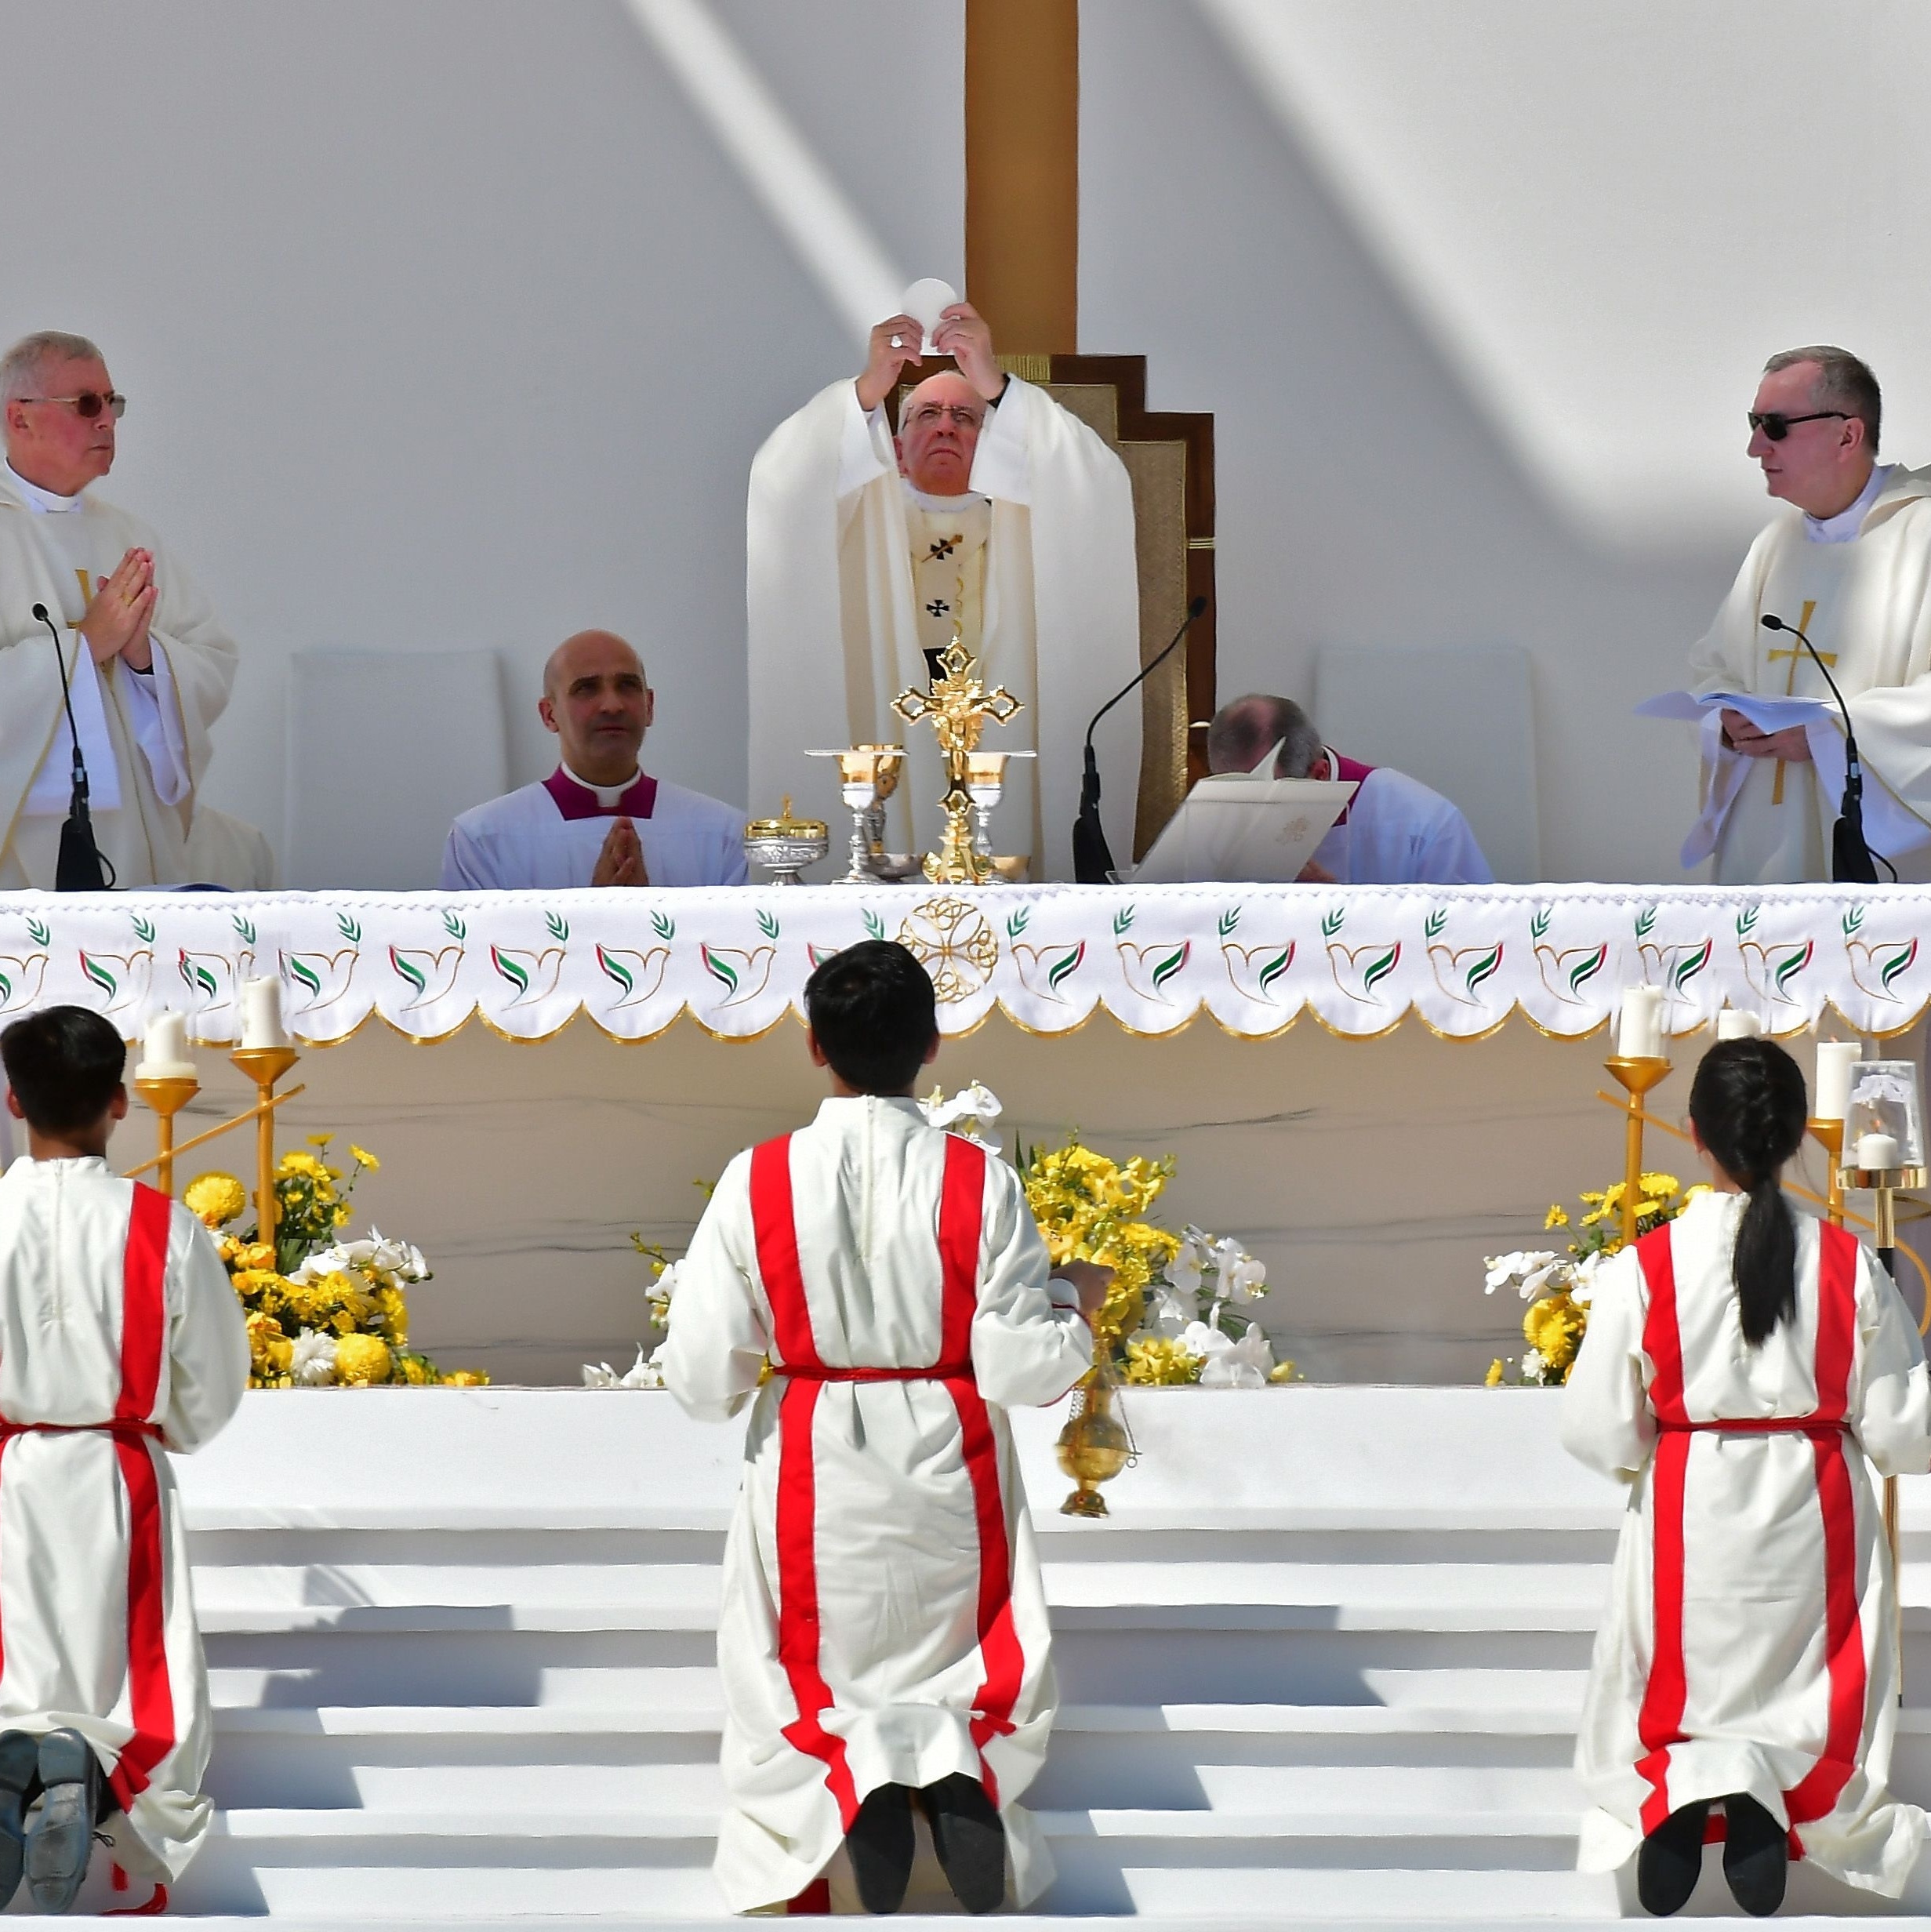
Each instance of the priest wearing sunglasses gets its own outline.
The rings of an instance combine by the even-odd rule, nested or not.
[[[245,889],[273,883],[269,850],[257,830],[199,804],[212,751],[209,730],[226,706],[236,671],[237,648],[174,554],[141,522],[94,496],[89,487],[110,471],[126,399],[114,390],[100,350],[80,336],[47,331],[22,340],[0,357],[5,462],[0,468],[0,890],[53,887],[62,827],[70,811],[75,736],[85,764],[93,830],[111,884],[125,888],[202,882]]]
[[[1824,675],[1792,630],[1802,630],[1831,671],[1851,714],[1864,772],[1864,830],[1870,846],[1907,878],[1931,877],[1931,473],[1877,461],[1882,402],[1877,380],[1865,364],[1842,349],[1820,345],[1781,352],[1767,363],[1748,417],[1748,455],[1761,466],[1768,494],[1787,505],[1755,539],[1711,630],[1690,654],[1694,692],[1819,699],[1824,709],[1782,729],[1765,731],[1729,706],[1705,716],[1700,816],[1682,851],[1686,867],[1712,859],[1715,883],[1737,884],[1828,881],[1846,764],[1843,728]]]

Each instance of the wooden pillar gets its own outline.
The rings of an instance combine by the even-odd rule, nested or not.
[[[1076,353],[1078,203],[1078,0],[965,0],[966,295],[991,325],[994,343],[1002,355]]]

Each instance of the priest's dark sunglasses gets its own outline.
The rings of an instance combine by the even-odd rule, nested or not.
[[[72,407],[78,416],[89,421],[100,416],[104,409],[117,419],[125,416],[128,398],[118,392],[100,393],[86,390],[69,397],[20,397],[14,399],[23,403],[62,404]]]
[[[1849,412],[1834,411],[1815,412],[1793,416],[1776,412],[1747,412],[1747,420],[1752,432],[1760,429],[1769,441],[1778,443],[1785,439],[1794,424],[1826,419],[1852,419]]]

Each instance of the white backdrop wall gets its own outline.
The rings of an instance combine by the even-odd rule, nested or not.
[[[1082,347],[1149,354],[1154,404],[1218,415],[1221,687],[1308,692],[1320,648],[1517,644],[1534,659],[1543,865],[1552,877],[1671,877],[1694,771],[1681,736],[1624,721],[1630,702],[1675,680],[1762,513],[1740,419],[1762,355],[1798,340],[1841,339],[1871,354],[1889,389],[1892,454],[1931,460],[1931,385],[1918,321],[1931,181],[1915,154],[1907,89],[1931,66],[1931,15],[1906,0],[1708,0],[1690,9],[1668,0],[1088,0],[1083,10]],[[744,770],[742,503],[750,457],[771,424],[858,354],[827,261],[777,223],[623,0],[0,0],[9,72],[56,79],[13,89],[0,336],[56,325],[98,336],[132,405],[110,494],[158,523],[207,581],[247,652],[211,792],[281,838],[287,662],[303,648],[491,649],[503,660],[517,780],[546,768],[531,703],[541,657],[569,629],[608,623],[640,642],[660,693],[652,768],[735,801],[774,805]],[[641,10],[721,27],[895,269],[960,277],[963,0],[637,0]],[[424,717],[420,756],[461,760]],[[380,783],[342,747],[344,784]],[[1481,718],[1444,721],[1479,743]]]

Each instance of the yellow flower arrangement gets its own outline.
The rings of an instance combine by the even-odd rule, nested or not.
[[[365,1150],[351,1146],[352,1169],[346,1177],[325,1158],[331,1135],[309,1136],[309,1148],[283,1153],[276,1169],[277,1225],[273,1244],[260,1240],[258,1229],[230,1229],[247,1209],[249,1198],[237,1177],[221,1172],[203,1174],[183,1190],[183,1202],[216,1233],[217,1248],[246,1314],[253,1387],[368,1385],[393,1380],[413,1386],[481,1385],[488,1377],[470,1372],[445,1374],[409,1346],[406,1285],[430,1278],[419,1251],[373,1232],[365,1239],[344,1240],[340,1233],[354,1215],[347,1197],[358,1175],[379,1164]]]
[[[1178,1385],[1198,1382],[1207,1358],[1187,1349],[1176,1338],[1149,1337],[1128,1342],[1123,1381],[1134,1385]]]
[[[1115,1276],[1095,1327],[1101,1337],[1116,1343],[1139,1327],[1145,1316],[1146,1289],[1180,1250],[1179,1237],[1143,1219],[1175,1169],[1171,1157],[1152,1162],[1138,1156],[1121,1164],[1084,1146],[1074,1136],[1062,1149],[1032,1152],[1024,1175],[1028,1201],[1055,1266],[1069,1259],[1087,1260],[1113,1268]]]

